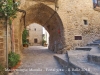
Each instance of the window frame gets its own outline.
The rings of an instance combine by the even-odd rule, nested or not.
[[[38,43],[38,39],[36,37],[34,40],[34,43]]]
[[[74,40],[82,40],[82,36],[74,36]]]
[[[84,25],[88,25],[88,20],[84,19],[84,21],[83,19]]]

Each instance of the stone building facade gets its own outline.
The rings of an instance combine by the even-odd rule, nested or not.
[[[63,49],[65,46],[66,48],[66,50],[74,49],[77,46],[83,46],[89,43],[94,40],[99,39],[100,39],[100,20],[99,22],[100,16],[100,12],[96,11],[93,6],[93,1],[91,0],[20,0],[21,2],[21,4],[19,8],[25,10],[26,12],[26,25],[29,25],[33,23],[37,23],[43,26],[48,31],[50,35],[49,40],[49,49],[52,50],[56,52]],[[13,20],[14,32],[14,36],[15,42],[14,40],[15,48],[14,46],[15,52],[20,53],[20,52],[22,49],[22,32],[24,28],[23,18],[23,14],[19,12],[18,11],[17,18]],[[56,45],[57,49],[55,51],[55,47]],[[2,47],[1,45],[0,47]],[[2,35],[1,36],[2,38]]]
[[[28,40],[29,38],[29,42],[31,46],[38,45],[42,45],[42,41],[43,37],[42,39],[43,31],[43,27],[42,26],[35,23],[33,24],[32,24],[28,26],[27,27],[29,33]]]

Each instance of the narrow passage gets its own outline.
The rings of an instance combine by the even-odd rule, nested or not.
[[[53,56],[55,54],[53,52],[47,49],[47,47],[37,46],[31,46],[27,49],[23,50],[23,56],[24,56],[22,61],[22,65],[18,68],[21,70],[23,70],[23,72],[21,71],[17,71],[13,74],[16,75],[65,75],[65,74],[62,67],[56,60]]]

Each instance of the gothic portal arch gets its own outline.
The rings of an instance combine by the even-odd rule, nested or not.
[[[49,49],[55,51],[56,52],[63,49],[64,47],[64,43],[65,45],[64,41],[65,41],[64,37],[64,33],[63,26],[62,22],[57,12],[51,8],[46,5],[42,3],[37,3],[39,4],[36,4],[26,9],[26,25],[29,25],[33,23],[37,23],[41,25],[48,31],[50,36],[49,39]]]

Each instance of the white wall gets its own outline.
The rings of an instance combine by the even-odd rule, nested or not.
[[[32,45],[42,45],[42,40],[43,28],[42,26],[36,23],[32,23],[34,24],[30,24],[27,28],[29,31],[29,43]],[[34,39],[37,39],[38,41],[38,43],[34,43]]]

